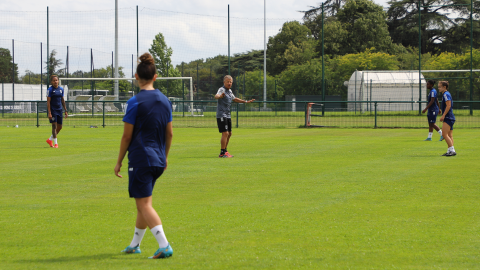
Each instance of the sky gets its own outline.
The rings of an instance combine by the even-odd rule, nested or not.
[[[136,0],[118,0],[119,14],[119,64],[127,75],[131,75],[133,63],[137,53],[136,6],[138,5],[139,14],[138,49],[139,54],[148,51],[156,34],[162,33],[168,46],[173,49],[172,64],[176,66],[186,62],[228,54],[228,22],[227,11],[230,4],[230,55],[254,50],[262,50],[264,46],[264,1],[258,0],[210,0],[190,1],[182,0],[170,1]],[[114,48],[115,19],[114,14],[115,0],[84,0],[78,1],[52,0],[48,1],[40,0],[0,1],[0,48],[14,48],[15,61],[19,66],[20,76],[28,70],[38,74],[42,68],[40,63],[44,62],[47,54],[46,50],[47,30],[46,10],[49,6],[49,46],[50,52],[55,49],[59,57],[65,65],[68,50],[70,72],[77,70],[89,71],[93,62],[94,69],[111,65]],[[312,6],[318,6],[320,2],[315,0],[266,0],[266,33],[267,37],[276,35],[285,21],[302,21],[302,11],[307,10]],[[378,5],[387,6],[387,0],[374,0]],[[40,55],[40,45],[43,51]]]
[[[263,18],[264,12],[264,1],[258,0],[233,0],[229,1],[219,0],[185,0],[169,1],[139,0],[135,1],[127,0],[118,0],[118,4],[119,8],[123,8],[135,6],[146,7],[155,7],[158,9],[185,13],[215,15],[220,15],[226,13],[227,9],[227,5],[230,5],[230,12],[232,17],[252,18]],[[0,2],[0,10],[21,11],[44,11],[48,5],[51,10],[66,11],[77,11],[98,10],[113,9],[115,6],[115,0],[84,0],[78,1],[52,0],[48,1],[40,0],[25,0],[15,1],[8,0]],[[322,1],[310,0],[266,0],[267,18],[301,18],[301,14],[297,11],[302,11],[307,9],[311,6],[317,6]],[[375,3],[386,7],[388,0],[374,0]]]

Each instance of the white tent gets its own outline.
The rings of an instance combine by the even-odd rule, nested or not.
[[[1,93],[0,100],[2,100],[9,101],[15,100],[16,101],[41,101],[39,100],[47,101],[47,93],[48,85],[42,85],[42,90],[39,84],[15,84],[13,89],[13,83],[3,83],[0,87],[3,89],[0,89]],[[65,89],[64,98],[66,100],[68,100],[68,87],[63,85],[64,91]],[[41,97],[43,93],[43,98]]]
[[[348,88],[348,101],[418,101],[420,100],[425,101],[426,97],[426,82],[422,74],[420,74],[421,89],[421,99],[419,99],[419,71],[355,71],[350,78],[345,84]],[[377,111],[402,111],[413,110],[418,111],[419,103],[378,103]],[[373,103],[348,103],[348,111],[373,111],[374,107]]]

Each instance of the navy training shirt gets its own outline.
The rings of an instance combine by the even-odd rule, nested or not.
[[[427,115],[434,115],[438,114],[439,110],[439,109],[436,102],[437,100],[437,92],[435,88],[432,88],[429,93],[427,97],[427,101],[430,102],[431,98],[434,98],[434,101],[432,105],[428,108],[428,112]]]
[[[451,107],[447,114],[446,114],[444,119],[446,120],[455,121],[455,117],[453,111],[453,100],[451,94],[447,91],[443,93],[443,97],[441,107],[442,105],[442,112],[445,112],[446,106],[446,101],[451,101]]]
[[[129,167],[166,167],[166,162],[165,147],[166,143],[165,132],[168,123],[172,122],[172,108],[171,103],[166,96],[157,89],[153,90],[141,90],[138,94],[127,101],[125,115],[122,121],[134,125],[133,135],[128,150]]]
[[[64,96],[64,89],[61,87],[54,88],[53,86],[52,86],[48,88],[48,97],[50,97],[51,98],[50,103],[50,108],[52,112],[56,112],[62,114],[62,102],[61,104],[62,99]]]

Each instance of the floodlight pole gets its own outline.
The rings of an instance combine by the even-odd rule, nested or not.
[[[46,85],[48,90],[49,81],[50,71],[50,61],[49,44],[49,8],[47,5],[47,55],[46,53],[47,61],[47,70],[46,74],[47,76],[47,80]]]
[[[267,44],[266,37],[266,0],[264,0],[264,94],[264,101],[267,101],[267,76],[266,57],[266,49],[267,51],[266,44]],[[264,109],[266,109],[266,103],[264,103]]]
[[[470,30],[470,101],[473,101],[473,2],[475,1],[471,0],[470,22],[471,25]],[[470,115],[473,115],[473,112],[472,103],[470,103]]]
[[[230,75],[230,19],[229,4],[228,7],[227,13],[228,17],[228,75]]]
[[[418,2],[419,28],[419,109],[418,114],[421,115],[421,110],[422,112],[420,100],[421,101],[422,90],[421,71],[421,55],[422,51],[421,28],[421,3],[419,0]]]
[[[119,77],[118,70],[118,0],[115,0],[115,72],[114,77],[117,78]],[[115,80],[114,83],[114,90],[115,100],[118,100],[119,90],[119,84],[118,80]]]
[[[322,3],[322,101],[325,101],[325,74],[324,55],[324,3]],[[325,102],[324,105],[322,107],[322,116],[324,116],[325,110]]]

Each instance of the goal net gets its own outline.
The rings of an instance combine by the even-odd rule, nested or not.
[[[86,115],[97,116],[106,114],[109,116],[119,116],[124,114],[126,101],[132,97],[140,91],[136,83],[135,78],[59,78],[59,85],[64,88],[64,94],[67,105],[72,117]],[[203,115],[203,111],[194,107],[194,95],[193,90],[192,77],[158,77],[153,85],[164,93],[172,101],[172,113],[181,112],[187,116],[196,116]]]

